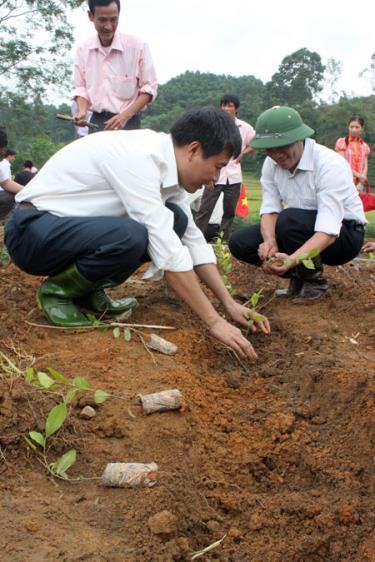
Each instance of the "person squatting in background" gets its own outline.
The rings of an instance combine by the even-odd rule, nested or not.
[[[358,191],[362,192],[367,181],[368,165],[368,158],[370,151],[369,145],[363,141],[362,136],[365,124],[363,117],[359,115],[353,115],[348,122],[348,135],[337,140],[335,147],[336,152],[343,156],[350,166],[352,171],[354,184],[356,185]]]
[[[11,164],[14,160],[16,155],[15,151],[11,149],[7,149],[4,154],[4,158],[0,163],[0,219],[5,217],[14,207],[15,203],[15,195],[24,187],[12,179],[11,174]],[[2,128],[1,135],[1,144],[5,143],[5,147],[7,143],[6,131]],[[2,145],[0,152],[5,148]]]
[[[352,180],[351,172],[346,162],[332,150],[309,139],[315,131],[304,124],[298,112],[292,108],[276,106],[262,113],[256,122],[256,135],[251,143],[254,148],[265,149],[267,156],[263,164],[261,177],[262,197],[260,224],[243,228],[234,232],[229,241],[230,252],[238,259],[256,265],[261,265],[265,273],[290,278],[289,288],[277,294],[290,297],[295,304],[311,303],[320,299],[328,289],[328,284],[323,275],[323,264],[340,265],[352,260],[360,251],[363,244],[366,220],[361,200]],[[299,255],[319,249],[319,254],[314,259],[314,269],[309,269],[297,261]]]

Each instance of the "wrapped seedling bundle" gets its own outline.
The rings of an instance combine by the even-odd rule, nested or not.
[[[146,395],[139,394],[138,398],[142,407],[144,414],[148,415],[157,412],[162,412],[170,410],[178,410],[183,411],[186,409],[186,405],[183,399],[182,393],[177,389],[170,389],[163,391]]]
[[[149,338],[148,338],[146,342],[146,346],[150,349],[158,351],[164,354],[170,355],[174,355],[178,349],[176,345],[155,334],[151,334]]]
[[[108,463],[102,475],[102,482],[105,486],[112,487],[151,487],[155,485],[158,473],[158,465],[153,462],[148,464],[138,463]]]

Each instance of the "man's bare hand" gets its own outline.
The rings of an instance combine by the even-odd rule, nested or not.
[[[296,266],[295,261],[290,258],[290,256],[284,253],[277,252],[271,257],[263,263],[262,268],[266,273],[273,275],[281,276],[285,274],[288,270]]]
[[[265,334],[270,334],[271,330],[270,324],[268,320],[265,316],[255,312],[243,305],[234,301],[226,308],[226,312],[230,315],[231,319],[246,327],[248,326],[248,321],[253,319],[254,323],[251,329],[255,332],[258,328]]]
[[[107,130],[122,130],[131,117],[131,116],[124,113],[119,113],[111,118],[105,122],[105,126],[104,129]]]
[[[276,240],[272,240],[270,241],[266,241],[260,244],[258,248],[258,254],[260,258],[262,261],[274,256],[278,251],[278,246]]]
[[[86,109],[81,111],[78,111],[74,116],[74,122],[76,126],[78,126],[82,127],[87,126],[88,122],[88,117]]]
[[[209,326],[209,331],[212,336],[225,345],[229,347],[239,355],[239,356],[253,359],[258,357],[252,345],[243,335],[240,329],[227,322],[224,318],[219,317],[214,323]]]

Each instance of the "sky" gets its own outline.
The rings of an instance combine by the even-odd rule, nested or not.
[[[283,58],[303,47],[320,54],[324,65],[330,57],[342,62],[342,76],[336,88],[339,92],[345,91],[349,95],[370,95],[372,80],[358,77],[359,73],[370,66],[372,54],[375,50],[374,32],[375,12],[373,0],[361,0],[357,5],[354,1],[334,0],[316,0],[308,3],[301,0],[279,1],[225,0],[122,0],[119,29],[125,32],[139,37],[149,44],[160,83],[166,83],[170,79],[189,70],[237,76],[252,75],[266,83],[277,70]],[[71,21],[75,29],[76,42],[72,50],[72,57],[77,45],[96,31],[88,19],[86,7],[74,12]]]

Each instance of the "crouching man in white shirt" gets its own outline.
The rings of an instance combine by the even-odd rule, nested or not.
[[[233,300],[226,289],[218,272],[214,252],[194,223],[187,199],[187,193],[193,193],[203,185],[215,185],[222,167],[241,152],[241,139],[234,121],[222,111],[207,107],[188,112],[175,123],[168,134],[146,130],[103,132],[80,139],[66,146],[53,156],[16,198],[18,204],[5,229],[5,241],[11,257],[20,268],[29,274],[49,276],[38,290],[37,301],[51,324],[68,327],[91,324],[81,309],[116,314],[135,307],[137,303],[135,299],[112,300],[103,290],[120,284],[145,262],[151,260],[157,269],[164,270],[166,281],[203,321],[212,335],[242,356],[257,357],[252,346],[239,329],[228,322],[217,312],[200,287],[198,278],[206,284],[223,305],[229,318],[246,327],[251,311]],[[265,334],[270,331],[268,320],[258,322],[258,326]]]
[[[329,287],[323,275],[323,263],[330,265],[340,265],[352,260],[360,251],[363,243],[366,220],[360,198],[353,182],[351,170],[346,161],[333,151],[309,138],[315,131],[304,124],[298,112],[291,108],[276,106],[262,113],[256,122],[256,135],[250,144],[254,148],[265,149],[267,156],[263,164],[261,180],[262,190],[261,219],[260,224],[240,229],[233,234],[229,242],[229,248],[233,255],[243,261],[262,266],[266,273],[290,278],[289,288],[277,292],[293,299],[292,303],[311,303],[320,299]],[[319,250],[319,255],[313,258],[315,269],[306,268],[297,258],[305,253],[309,254],[313,250]]]

